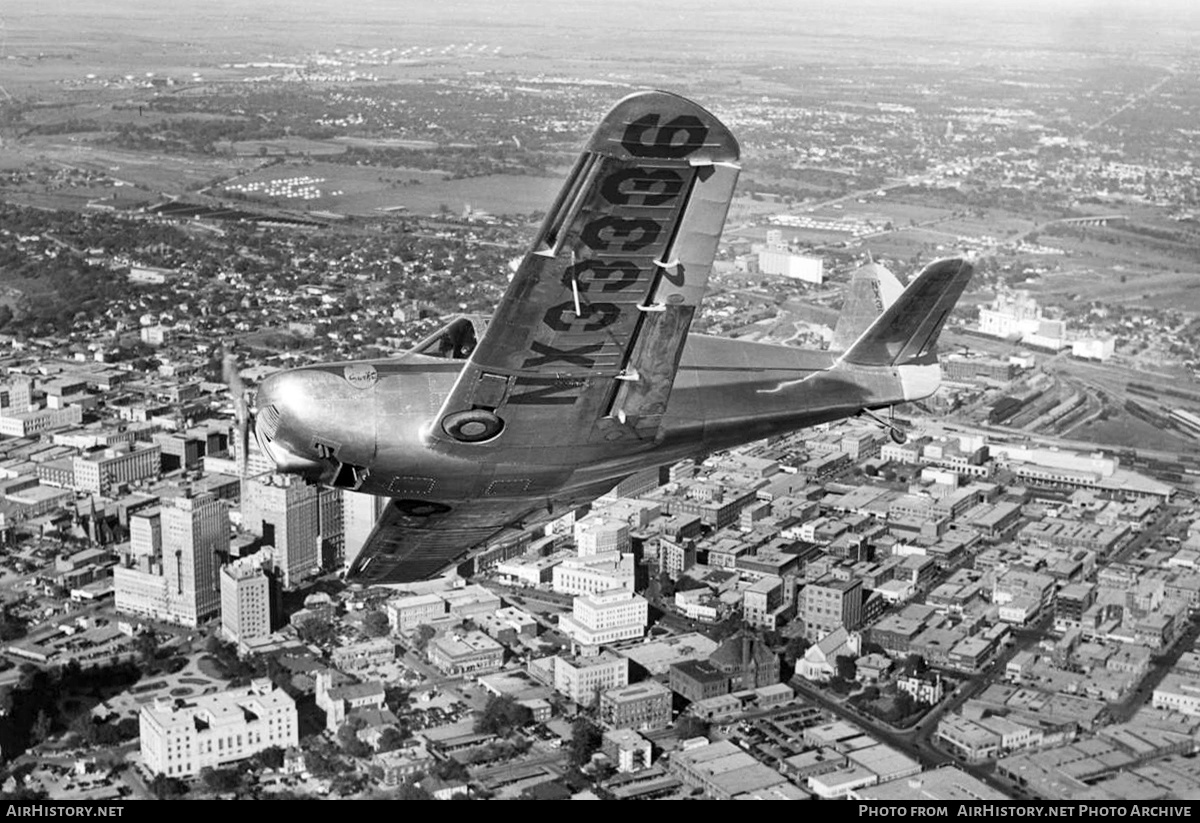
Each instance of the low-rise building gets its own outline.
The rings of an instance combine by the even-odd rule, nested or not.
[[[688,660],[670,666],[669,675],[670,689],[691,703],[727,694],[730,690],[729,675],[707,660]]]
[[[600,696],[599,715],[601,722],[612,728],[626,728],[641,731],[650,731],[665,728],[671,724],[672,691],[659,682],[651,680],[607,690]]]
[[[447,676],[476,675],[497,671],[503,666],[504,647],[480,631],[450,631],[431,640],[427,647],[427,653],[431,664]]]
[[[436,593],[395,598],[387,602],[385,609],[392,631],[398,634],[406,634],[420,625],[431,623],[447,615],[446,601]]]
[[[1153,692],[1152,705],[1157,708],[1194,716],[1200,715],[1200,679],[1173,671],[1166,676]]]
[[[396,646],[394,641],[387,637],[380,637],[336,648],[332,651],[331,661],[336,668],[345,671],[367,668],[393,662],[396,657]]]
[[[652,763],[652,747],[650,741],[635,731],[627,728],[608,729],[603,733],[601,750],[610,760],[620,773],[636,772],[648,768]]]
[[[777,771],[761,763],[729,741],[720,741],[672,753],[669,769],[687,785],[702,790],[708,798],[725,800],[740,795],[767,790],[773,787],[789,784],[787,779]]]
[[[629,686],[629,662],[627,658],[605,651],[592,655],[557,656],[536,661],[530,665],[530,673],[547,680],[560,693],[582,706],[592,706],[607,690]]]
[[[634,587],[635,562],[633,554],[623,554],[617,551],[608,551],[575,557],[567,556],[552,568],[552,588],[556,593],[575,595],[591,595],[622,588],[632,591]]]

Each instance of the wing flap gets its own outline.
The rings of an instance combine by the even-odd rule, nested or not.
[[[629,378],[619,386],[609,414],[633,430],[642,439],[655,434],[667,404],[691,323],[702,301],[739,171],[731,163],[701,167],[686,212],[664,260],[657,261],[664,274],[657,281],[649,306],[642,319],[642,327],[624,371]]]

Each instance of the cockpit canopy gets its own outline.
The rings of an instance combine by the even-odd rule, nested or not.
[[[421,341],[412,349],[413,353],[431,357],[456,360],[465,360],[470,356],[487,327],[490,318],[483,315],[458,315],[425,339]]]

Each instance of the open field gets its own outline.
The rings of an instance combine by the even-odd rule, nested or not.
[[[294,154],[318,157],[343,154],[347,148],[330,141],[315,140],[297,137],[271,139],[239,141],[232,143],[231,151],[238,156],[274,156]]]
[[[1126,414],[1121,414],[1113,419],[1091,423],[1071,431],[1072,439],[1087,441],[1118,448],[1130,448],[1175,451],[1179,451],[1188,440],[1176,433],[1160,429]]]
[[[1033,290],[1040,301],[1049,304],[1083,299],[1132,307],[1167,309],[1200,314],[1200,271],[1179,271],[1109,270],[1079,270],[1040,279]]]
[[[179,193],[200,187],[217,179],[260,166],[262,162],[225,156],[185,156],[129,151],[98,147],[79,142],[69,142],[57,137],[28,140],[19,152],[30,162],[56,163],[105,174],[115,179],[142,187],[151,192]]]
[[[443,172],[403,169],[384,169],[315,162],[269,166],[231,179],[214,188],[213,193],[220,195],[236,190],[250,203],[260,200],[294,208],[310,208],[346,214],[372,214],[382,210],[402,207],[413,214],[437,214],[443,205],[457,215],[468,203],[473,210],[497,214],[524,214],[548,209],[562,184],[561,179],[514,175],[490,175],[449,181]],[[297,185],[288,186],[286,181],[300,181]],[[272,196],[271,191],[285,193]]]

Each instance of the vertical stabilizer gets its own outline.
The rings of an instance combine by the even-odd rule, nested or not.
[[[849,365],[894,367],[927,361],[934,355],[937,337],[971,277],[973,265],[963,258],[951,258],[936,261],[925,268],[846,351],[839,362]]]
[[[887,308],[891,306],[903,291],[903,287],[895,276],[884,266],[870,262],[855,271],[848,286],[845,301],[835,329],[830,347],[832,351],[846,352]]]

